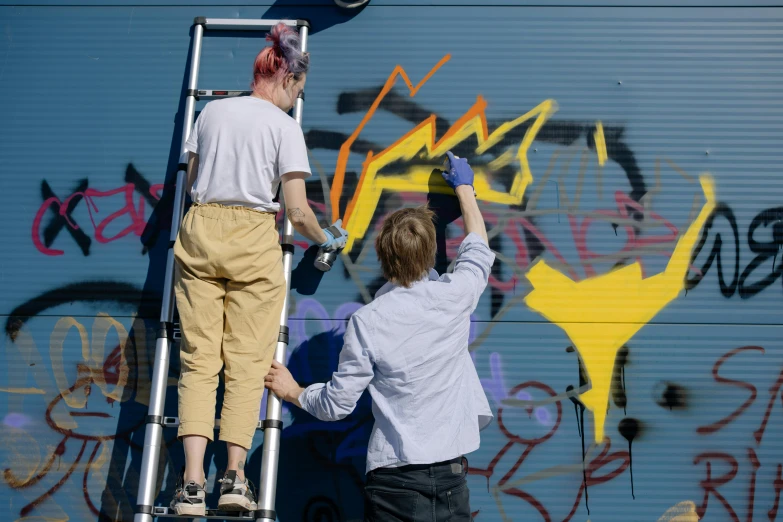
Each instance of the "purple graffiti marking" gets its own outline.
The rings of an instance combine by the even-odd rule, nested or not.
[[[32,422],[31,418],[23,414],[17,413],[9,413],[4,417],[3,422],[6,425],[11,427],[20,429]]]
[[[496,352],[490,353],[490,378],[480,380],[482,386],[487,394],[495,403],[497,407],[501,407],[504,399],[508,398],[508,389],[504,381],[502,370],[502,362],[501,355]],[[552,426],[553,422],[552,414],[544,407],[537,407],[533,411],[536,421],[545,426]],[[521,390],[515,395],[518,400],[532,401],[533,397],[530,393],[524,390]],[[475,351],[471,355],[475,365]]]
[[[542,407],[535,408],[535,415],[538,422],[543,425],[548,426],[552,426],[552,416],[548,410]]]
[[[318,300],[308,298],[302,300],[297,303],[297,308],[289,325],[290,329],[290,334],[292,338],[290,346],[294,347],[298,346],[310,337],[306,333],[307,316],[311,315],[320,320],[324,330],[329,330],[331,326],[331,320],[328,313]]]
[[[521,391],[517,394],[517,398],[520,400],[530,401],[533,399],[532,398],[531,394],[525,391]]]
[[[494,352],[490,354],[490,370],[491,376],[489,380],[483,379],[480,381],[482,386],[491,396],[497,406],[501,406],[501,401],[507,398],[507,388],[503,380],[501,369],[501,357],[499,353]]]

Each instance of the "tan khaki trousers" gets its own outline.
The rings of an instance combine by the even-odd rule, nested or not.
[[[260,212],[246,208],[208,204],[193,206],[185,216],[175,244],[175,290],[181,326],[181,372],[178,385],[180,423],[177,436],[200,435],[213,441],[217,391],[220,370],[224,370],[225,394],[222,406],[219,439],[250,449],[257,425],[264,388],[263,381],[270,368],[276,346],[285,290],[282,256],[274,214]]]

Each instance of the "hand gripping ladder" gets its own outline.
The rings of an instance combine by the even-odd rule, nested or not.
[[[173,289],[174,263],[173,248],[183,216],[187,167],[185,146],[194,122],[196,100],[248,95],[251,91],[223,90],[201,90],[197,88],[202,41],[205,31],[268,31],[279,22],[298,29],[301,39],[301,51],[306,51],[310,24],[303,20],[223,19],[197,17],[193,27],[191,63],[183,121],[180,162],[177,174],[171,232],[163,291],[160,324],[157,340],[137,499],[137,509],[133,522],[150,522],[155,518],[195,518],[190,516],[180,516],[170,512],[168,507],[154,506],[163,429],[179,426],[179,418],[163,417],[169,364],[170,350],[174,343],[175,326],[173,322],[175,302]],[[232,516],[208,508],[206,517],[195,517],[201,519],[275,521],[275,502],[279,446],[282,427],[281,414],[281,399],[268,392],[266,419],[258,425],[264,432],[258,511]],[[281,316],[279,337],[274,357],[279,362],[284,363],[288,341],[288,312],[293,251],[293,226],[286,216],[282,240],[283,262],[286,285],[285,300]],[[294,106],[294,117],[301,126],[304,96],[300,95]]]

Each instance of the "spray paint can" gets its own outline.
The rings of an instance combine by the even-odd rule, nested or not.
[[[317,256],[314,262],[314,266],[321,271],[326,272],[330,271],[340,251],[326,251],[321,247],[318,252]]]

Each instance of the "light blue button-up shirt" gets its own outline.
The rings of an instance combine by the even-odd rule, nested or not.
[[[491,422],[493,416],[468,350],[470,319],[486,286],[495,256],[479,236],[473,232],[462,241],[453,272],[439,277],[434,270],[409,288],[387,283],[378,291],[374,300],[354,313],[348,321],[337,370],[329,383],[312,384],[298,397],[303,409],[320,420],[329,421],[340,420],[351,413],[364,390],[369,388],[375,421],[368,447],[366,472],[379,467],[435,463],[458,457],[479,449],[479,432]]]

